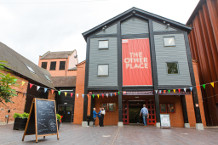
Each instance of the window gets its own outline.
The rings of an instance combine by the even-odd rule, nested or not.
[[[160,113],[175,113],[175,104],[160,104]]]
[[[59,71],[60,70],[65,70],[65,65],[66,61],[60,61]]]
[[[35,73],[35,72],[30,66],[26,65],[28,69],[30,72]]]
[[[47,69],[47,62],[42,62],[41,67],[45,69]]]
[[[114,103],[108,103],[108,111],[112,111],[110,112],[116,111],[116,104]]]
[[[175,37],[164,37],[164,46],[175,46]]]
[[[50,70],[56,70],[56,61],[52,61],[54,62],[51,62],[50,66]]]
[[[168,112],[170,113],[174,113],[175,112],[175,108],[174,104],[168,104]]]
[[[167,113],[167,105],[165,104],[160,104],[160,113]]]
[[[48,75],[44,75],[48,81],[51,81],[50,77]]]
[[[178,62],[167,62],[168,74],[178,74]]]
[[[109,65],[98,65],[98,76],[108,76],[108,72],[109,74],[108,70],[109,72],[108,66]]]
[[[108,40],[100,40],[99,43],[99,49],[108,49],[109,47]]]

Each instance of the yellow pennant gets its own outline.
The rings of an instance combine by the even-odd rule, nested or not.
[[[97,94],[98,99],[99,98],[99,94]]]
[[[25,83],[23,80],[21,85],[22,87]]]
[[[174,93],[175,93],[175,91],[177,90],[173,89]]]
[[[65,92],[65,96],[67,96],[67,92]]]
[[[214,88],[214,82],[212,82],[210,83],[213,88]]]

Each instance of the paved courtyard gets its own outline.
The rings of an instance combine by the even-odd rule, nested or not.
[[[125,126],[121,128],[114,126],[107,126],[102,128],[98,127],[88,127],[84,128],[78,125],[66,124],[62,124],[59,133],[61,139],[57,140],[56,136],[47,136],[44,140],[41,136],[37,144],[44,145],[42,144],[49,145],[54,145],[58,144],[63,145],[144,145],[142,144],[149,145],[213,145],[218,144],[218,128],[208,128],[203,131],[198,131],[194,129],[175,128],[167,129],[159,129],[155,127],[151,126],[147,127],[139,126]],[[0,145],[29,145],[35,144],[35,136],[33,135],[26,136],[24,142],[21,141],[23,135],[23,131],[13,130],[13,125],[0,126]]]

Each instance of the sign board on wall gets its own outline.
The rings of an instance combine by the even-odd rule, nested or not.
[[[170,118],[169,114],[160,114],[161,126],[161,128],[170,128],[171,127],[170,122]]]
[[[147,38],[145,39],[123,39],[122,42],[122,55],[123,75],[123,86],[151,86],[152,84],[152,78],[151,65],[150,52],[149,39]]]

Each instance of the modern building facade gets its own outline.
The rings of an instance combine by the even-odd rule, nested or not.
[[[43,68],[49,71],[52,77],[52,81],[55,88],[61,92],[56,92],[56,96],[55,98],[57,105],[57,112],[61,115],[63,116],[62,121],[65,122],[73,122],[74,118],[74,111],[75,97],[76,77],[77,73],[77,69],[76,65],[78,64],[78,59],[77,52],[78,51],[75,50],[71,51],[66,51],[52,52],[48,51],[43,55],[39,57],[39,61],[38,65]]]
[[[214,126],[218,125],[218,84],[217,86],[218,80],[218,0],[200,0],[197,6],[188,20],[187,25],[193,28],[188,37],[189,37],[191,51],[192,57],[197,62],[199,70],[200,84],[208,84],[204,90],[202,87],[202,91],[204,103],[204,107],[207,125]],[[214,86],[210,85],[211,82],[215,82]]]
[[[191,30],[191,28],[183,24],[174,21],[145,11],[137,8],[132,8],[83,33],[83,35],[87,43],[87,49],[85,75],[85,83],[84,94],[90,94],[84,97],[83,122],[83,126],[87,126],[87,121],[88,99],[91,98],[91,116],[93,108],[105,107],[106,111],[105,121],[105,125],[120,125],[140,122],[139,112],[143,104],[146,104],[149,110],[150,116],[148,120],[148,124],[160,127],[160,114],[170,114],[171,125],[177,127],[190,126],[190,120],[192,120],[192,125],[199,129],[203,128],[202,119],[204,122],[204,113],[202,103],[198,101],[201,97],[200,93],[197,91],[188,39],[188,34]]]

